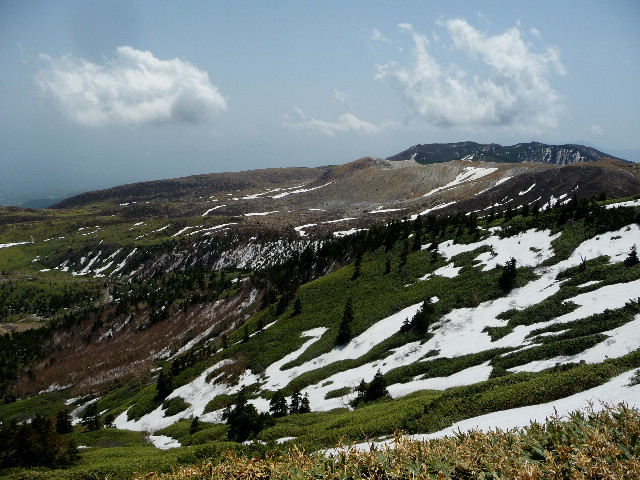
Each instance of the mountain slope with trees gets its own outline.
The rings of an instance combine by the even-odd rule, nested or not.
[[[338,167],[326,167],[311,184],[253,184],[248,190],[211,192],[207,200],[177,197],[168,203],[155,193],[130,205],[103,197],[82,205],[42,211],[6,209],[0,229],[0,288],[5,292],[2,325],[13,333],[0,336],[1,433],[10,445],[22,422],[35,418],[34,448],[48,448],[46,467],[69,467],[46,472],[59,478],[87,478],[96,473],[129,479],[137,471],[162,470],[231,450],[242,456],[278,452],[282,443],[312,450],[334,447],[339,441],[360,442],[388,438],[398,429],[409,434],[436,433],[464,420],[509,409],[525,408],[595,391],[640,369],[639,261],[640,207],[635,198],[612,200],[607,188],[617,196],[637,192],[635,166],[612,160],[566,166],[544,165],[537,167],[465,162],[396,166],[385,160],[366,159]],[[394,196],[401,208],[365,208],[352,202],[368,189],[374,195]],[[7,450],[1,459],[19,468],[14,475],[36,475],[37,471]],[[424,188],[414,203],[408,201],[399,180],[408,179]],[[439,201],[455,201],[459,211],[443,208],[426,211],[435,194]],[[638,395],[637,381],[629,380],[620,399],[630,402]],[[148,444],[145,436],[156,444],[176,447],[163,453]],[[311,205],[338,205],[335,210],[315,211]],[[375,194],[385,175],[391,186]],[[235,209],[231,216],[216,206],[229,204]],[[349,211],[359,218],[344,219]]]

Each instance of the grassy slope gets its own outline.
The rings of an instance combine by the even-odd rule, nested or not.
[[[248,352],[248,366],[257,372],[304,342],[299,333],[318,326],[327,326],[331,329],[295,363],[301,363],[331,349],[346,300],[350,297],[354,300],[354,336],[393,312],[431,296],[439,296],[438,313],[443,314],[454,308],[469,306],[499,296],[496,271],[481,272],[469,263],[473,255],[460,256],[457,263],[465,266],[460,275],[452,279],[435,277],[432,281],[413,283],[415,279],[443,265],[442,260],[432,264],[426,251],[409,255],[407,266],[399,271],[397,267],[400,244],[386,254],[381,250],[364,255],[361,278],[350,280],[354,267],[348,266],[301,287],[298,293],[302,301],[303,313],[291,318],[291,304],[283,315],[275,319],[272,307],[261,312],[248,322],[254,329],[262,316],[264,324],[277,319],[276,324],[242,345],[232,346],[219,356],[231,356],[243,349]],[[445,392],[419,392],[397,400],[369,405],[352,412],[344,410],[285,417],[260,433],[259,438],[268,442],[284,437],[297,437],[300,444],[312,448],[332,446],[339,441],[359,441],[392,434],[397,427],[410,431],[434,431],[461,419],[484,413],[527,404],[534,398],[536,403],[559,397],[601,384],[616,374],[640,366],[640,355],[635,353],[597,365],[577,366],[561,372],[551,371],[510,375],[473,386],[451,389]],[[128,440],[123,447],[98,448],[84,451],[82,463],[68,471],[81,479],[100,472],[119,472],[112,478],[127,478],[137,469],[142,471],[163,469],[176,463],[181,457],[187,461],[195,459],[191,450],[183,449],[165,452]],[[559,304],[575,292],[574,286],[596,278],[608,284],[621,282],[640,277],[638,267],[627,269],[593,260],[586,269],[565,272],[569,280],[551,301]],[[64,394],[54,393],[0,407],[0,418],[19,417],[37,410],[53,415],[64,401]],[[186,444],[224,440],[224,428],[210,426],[190,437],[185,421],[160,433],[171,434]],[[572,224],[556,243],[562,256],[588,234],[588,229]],[[101,400],[101,407],[116,413],[131,402],[136,388],[121,390]],[[291,388],[316,382],[342,369],[351,368],[357,360],[340,365],[333,365],[298,380]],[[16,269],[32,261],[34,252],[28,246],[19,248],[22,256],[12,257]],[[384,275],[386,257],[393,259],[392,274]],[[193,375],[218,358],[195,367]],[[514,326],[531,320],[520,320],[514,315]],[[451,370],[466,368],[463,360]],[[230,340],[240,340],[242,333],[238,332]],[[530,316],[524,311],[517,313],[524,319]],[[104,432],[106,440],[117,432]],[[521,279],[531,278],[523,270]],[[3,235],[0,239],[5,242],[11,236]],[[576,332],[576,339],[584,336],[582,332]],[[60,471],[60,478],[70,478]],[[386,355],[384,348],[377,355]]]

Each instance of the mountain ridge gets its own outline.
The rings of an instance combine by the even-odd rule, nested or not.
[[[212,448],[233,441],[289,442],[312,450],[334,446],[339,439],[362,442],[388,437],[398,427],[409,433],[434,435],[479,416],[515,408],[553,411],[554,401],[589,397],[616,384],[612,397],[640,405],[640,387],[629,380],[640,367],[640,267],[635,246],[640,230],[640,166],[609,158],[566,165],[537,162],[496,162],[460,159],[423,165],[410,158],[399,161],[367,157],[343,165],[309,169],[277,169],[199,176],[118,187],[78,197],[55,209],[0,208],[0,315],[10,335],[0,335],[0,384],[8,402],[0,407],[0,421],[32,419],[34,405],[44,405],[48,412],[69,407],[71,417],[79,423],[94,404],[100,419],[123,430],[153,432],[149,439],[189,451],[189,444]],[[225,418],[242,410],[258,419],[244,439]],[[300,412],[301,398],[314,413]]]
[[[591,147],[573,144],[559,145],[547,145],[539,142],[519,143],[512,146],[504,146],[497,144],[482,144],[469,141],[445,144],[419,144],[386,159],[393,161],[407,160],[411,159],[421,164],[439,163],[454,160],[480,160],[511,163],[536,162],[565,165],[577,162],[594,162],[607,157],[622,160]]]

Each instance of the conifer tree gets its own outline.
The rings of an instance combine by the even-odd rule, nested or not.
[[[354,270],[352,275],[351,280],[355,280],[356,279],[360,276],[361,272],[361,255],[359,254],[356,258],[354,262]]]
[[[67,434],[72,432],[73,430],[71,417],[69,409],[65,408],[59,411],[56,416],[56,432],[59,434]]]
[[[234,405],[227,408],[223,413],[223,419],[229,427],[228,436],[231,440],[238,442],[243,442],[251,437],[262,429],[264,422],[264,418],[259,414],[254,406],[248,403],[244,390],[239,393]]]
[[[299,413],[300,409],[301,401],[300,393],[299,391],[295,391],[292,396],[291,399],[289,410],[289,412],[293,414],[295,413]]]
[[[200,425],[199,417],[195,416],[192,420],[190,425],[189,434],[192,435],[199,431]]]
[[[506,265],[500,267],[502,270],[501,274],[498,280],[498,285],[500,289],[507,293],[511,291],[515,286],[516,278],[517,274],[516,265],[516,261],[513,257],[504,264]]]
[[[406,265],[408,256],[409,254],[409,241],[408,239],[403,243],[403,247],[400,256],[400,262],[398,266],[398,270],[400,270]]]
[[[374,377],[367,387],[366,397],[366,401],[371,401],[379,399],[385,397],[389,397],[389,393],[387,389],[387,382],[379,369],[374,376]]]
[[[310,413],[311,411],[310,402],[309,398],[308,393],[305,393],[300,402],[299,414],[300,413]]]
[[[380,399],[381,398],[391,398],[387,389],[387,383],[380,370],[378,370],[371,382],[367,384],[363,379],[356,389],[356,397],[352,400],[351,405],[356,408],[358,405]]]
[[[296,316],[300,314],[302,311],[302,306],[300,297],[296,297],[293,308],[292,315],[292,316]]]
[[[92,431],[99,430],[101,427],[100,415],[97,407],[97,403],[95,402],[90,404],[86,406],[82,415],[82,425],[84,425],[88,431]]]
[[[347,343],[351,340],[351,335],[352,335],[350,326],[354,318],[353,313],[352,304],[352,300],[353,299],[349,298],[346,303],[342,319],[339,325],[338,332],[335,343],[337,345],[343,345]]]
[[[435,308],[430,298],[429,298],[424,301],[422,305],[412,318],[411,321],[405,320],[400,330],[401,332],[414,331],[422,335],[426,334],[430,326],[435,319]]]
[[[249,341],[250,337],[248,329],[248,326],[245,324],[243,328],[243,334],[242,343],[246,343]]]
[[[156,385],[157,391],[156,400],[163,400],[172,392],[174,388],[173,383],[173,377],[170,368],[166,373],[163,369],[160,373]]]
[[[288,408],[286,399],[282,391],[278,390],[271,399],[270,404],[269,410],[272,416],[276,418],[282,417],[288,415]]]
[[[636,246],[637,245],[633,245],[624,261],[624,265],[627,267],[632,267],[640,263],[640,259],[638,257]]]

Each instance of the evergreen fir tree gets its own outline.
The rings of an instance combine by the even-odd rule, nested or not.
[[[403,244],[403,248],[400,255],[400,261],[398,266],[398,270],[400,270],[406,265],[409,252],[409,240],[407,239]]]
[[[363,379],[356,389],[356,396],[351,404],[354,408],[361,404],[384,398],[391,398],[387,389],[387,383],[380,370],[378,370],[371,382],[367,384]]]
[[[228,432],[228,437],[232,440],[240,443],[245,441],[250,438],[261,430],[264,423],[264,417],[258,414],[257,410],[253,405],[248,403],[244,390],[239,393],[234,405],[227,408],[223,413],[223,419],[229,427]]]
[[[355,280],[356,279],[360,276],[361,272],[361,255],[358,255],[355,260],[354,263],[354,270],[352,275],[351,280]]]
[[[69,409],[65,408],[57,412],[56,419],[56,432],[59,434],[67,434],[73,431],[72,421]]]
[[[367,389],[367,385],[363,378],[355,390],[356,394],[355,398],[351,401],[351,406],[356,407],[361,403],[365,401]]]
[[[624,265],[627,267],[632,267],[640,263],[640,259],[638,257],[636,246],[637,245],[633,245],[624,261]]]
[[[288,408],[286,399],[284,395],[281,390],[278,390],[271,399],[270,404],[269,410],[272,416],[276,418],[282,417],[288,415]]]
[[[242,343],[246,343],[249,341],[250,337],[248,329],[248,326],[245,324],[243,328],[243,334]]]
[[[504,266],[501,266],[502,271],[500,276],[498,280],[498,284],[499,288],[505,292],[511,291],[515,286],[516,279],[517,273],[516,266],[516,262],[515,258],[511,258],[511,260],[507,261]]]
[[[434,320],[435,312],[435,308],[430,298],[425,300],[420,308],[412,318],[411,321],[406,319],[401,328],[400,332],[414,331],[422,335],[426,334],[430,326]]]
[[[343,345],[347,343],[351,340],[351,328],[350,326],[354,318],[353,313],[352,304],[352,300],[353,299],[349,298],[346,303],[342,319],[340,323],[338,328],[338,332],[335,343],[337,345]]]
[[[366,401],[371,401],[379,399],[384,397],[389,399],[389,393],[387,389],[387,383],[379,369],[374,376],[374,377],[367,387],[366,394]]]
[[[289,410],[290,414],[299,413],[300,409],[301,401],[300,393],[299,391],[295,391],[292,396],[291,399]]]
[[[192,420],[190,425],[189,434],[192,435],[199,431],[200,425],[199,417],[195,416]]]
[[[422,246],[421,242],[422,232],[421,230],[416,230],[414,234],[414,236],[412,246],[412,251],[417,251],[421,250]]]
[[[302,306],[300,297],[296,297],[293,308],[292,315],[292,316],[296,316],[300,314],[302,311]]]
[[[170,368],[166,373],[163,369],[160,373],[156,385],[157,391],[156,400],[163,400],[172,392],[174,388],[173,383],[173,377]]]
[[[305,393],[300,402],[299,414],[300,413],[310,413],[311,411],[310,402],[309,398],[308,393]]]
[[[115,426],[114,422],[116,417],[114,413],[108,413],[104,418],[104,427],[107,428],[115,428]]]
[[[96,402],[90,404],[86,406],[82,415],[82,425],[85,426],[88,431],[93,431],[101,429],[101,424],[100,417]]]
[[[432,255],[431,260],[432,263],[436,263],[438,261],[439,253],[439,248],[438,244],[434,242],[431,248],[430,247]]]

